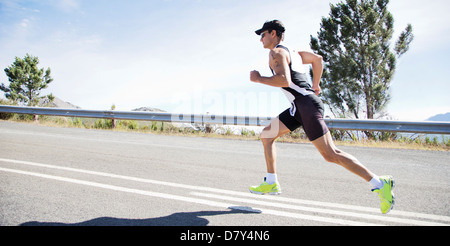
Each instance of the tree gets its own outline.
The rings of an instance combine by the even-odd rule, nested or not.
[[[45,96],[40,96],[41,90],[47,88],[49,83],[53,81],[50,75],[51,71],[49,67],[44,73],[44,68],[39,69],[37,65],[39,64],[39,59],[28,54],[27,53],[24,59],[16,57],[14,63],[4,70],[8,78],[10,83],[8,87],[2,83],[0,86],[0,90],[4,91],[6,98],[18,103],[20,103],[29,106],[36,106],[39,102],[39,100],[46,97],[51,101],[55,98],[52,94]]]
[[[336,116],[361,118],[364,112],[367,119],[373,119],[376,114],[381,112],[390,99],[389,88],[396,66],[396,61],[408,50],[413,38],[412,27],[409,23],[398,39],[392,51],[390,47],[393,34],[394,18],[387,8],[389,0],[346,0],[335,5],[330,4],[331,11],[328,18],[323,16],[318,38],[311,36],[310,47],[324,58],[324,70],[322,84],[322,99],[330,106],[332,113]]]

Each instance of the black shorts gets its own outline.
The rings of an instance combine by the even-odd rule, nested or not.
[[[279,120],[288,127],[292,132],[301,126],[303,127],[307,136],[310,141],[313,141],[322,136],[326,134],[329,130],[323,118],[324,111],[324,107],[321,99],[314,94],[309,95],[297,97],[292,104],[291,108],[288,109],[282,113],[278,116]]]

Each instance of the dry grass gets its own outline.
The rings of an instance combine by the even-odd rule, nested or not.
[[[216,133],[206,133],[203,131],[197,131],[181,129],[167,123],[162,125],[161,124],[157,125],[147,122],[142,125],[138,123],[139,127],[132,129],[122,126],[115,129],[104,129],[107,130],[133,132],[138,132],[151,134],[155,134],[179,136],[202,137],[228,139],[248,141],[260,141],[259,135],[254,133],[248,134],[241,134],[239,135],[228,132],[222,134]],[[377,148],[400,149],[439,151],[450,151],[449,140],[444,143],[432,143],[428,141],[407,141],[401,140],[385,141],[363,140],[351,141],[350,139],[345,141],[335,141],[336,146],[352,146]],[[95,128],[94,125],[95,119],[74,119],[63,117],[44,117],[37,123],[27,119],[10,118],[9,121],[29,123],[42,125],[52,127],[89,128]],[[291,143],[311,143],[304,136],[292,135],[288,135],[278,138],[276,142]]]

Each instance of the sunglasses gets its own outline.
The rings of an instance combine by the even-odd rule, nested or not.
[[[265,34],[269,33],[267,32],[269,31],[265,31],[259,35],[261,36],[259,37],[264,38]]]

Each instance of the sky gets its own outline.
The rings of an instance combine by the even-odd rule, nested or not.
[[[50,68],[53,81],[42,94],[51,94],[84,109],[109,110],[114,103],[116,110],[127,111],[141,107],[154,107],[173,113],[217,114],[274,117],[290,106],[280,89],[250,82],[249,72],[256,69],[263,75],[271,75],[268,65],[268,50],[263,48],[259,38],[254,32],[268,20],[279,19],[284,23],[286,30],[285,45],[302,50],[309,50],[310,35],[317,36],[322,17],[329,15],[331,5],[342,1],[338,0],[321,1],[291,0],[136,0],[129,1],[107,0],[0,0],[0,83],[9,84],[8,79],[3,70],[14,62],[15,57],[23,58],[27,53],[40,58],[39,67]],[[389,119],[395,120],[422,121],[434,115],[450,112],[450,58],[450,2],[446,0],[392,0],[387,7],[395,19],[393,43],[408,24],[412,24],[415,38],[408,52],[399,59],[390,91],[392,98],[386,109]],[[330,111],[325,111],[326,116],[332,116]]]

